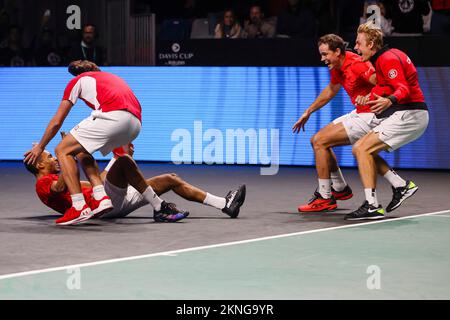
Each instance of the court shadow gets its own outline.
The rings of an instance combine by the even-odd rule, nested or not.
[[[42,221],[55,220],[61,217],[63,215],[58,215],[54,214],[56,215],[52,215],[34,216],[23,217],[5,218],[8,220],[20,220],[37,221]]]

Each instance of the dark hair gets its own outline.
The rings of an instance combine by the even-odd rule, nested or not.
[[[93,27],[95,29],[95,33],[97,33],[97,29],[96,25],[95,25],[91,23],[87,23],[85,24],[84,24],[81,30],[83,32],[85,31],[83,30],[87,27]]]
[[[27,162],[23,162],[26,169],[31,173],[36,176],[39,172],[39,171],[35,165],[26,163]]]
[[[85,72],[94,71],[101,71],[99,67],[94,63],[90,61],[86,60],[77,60],[71,62],[68,67],[68,72],[75,76],[77,76]]]
[[[322,44],[327,44],[330,50],[335,51],[339,48],[341,52],[341,54],[344,54],[346,49],[346,45],[343,39],[337,35],[333,34],[328,34],[323,36],[319,39],[318,43],[319,47]]]
[[[21,35],[22,33],[23,35],[23,28],[21,26],[14,24],[12,25],[10,25],[8,29],[9,32],[11,32],[11,30],[17,29]]]

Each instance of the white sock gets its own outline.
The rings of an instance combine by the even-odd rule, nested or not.
[[[319,185],[319,192],[324,199],[330,199],[331,197],[331,179],[320,179],[320,178],[318,179]]]
[[[206,196],[203,202],[203,204],[211,206],[221,210],[225,207],[226,203],[226,199],[225,198],[216,196],[209,193],[206,193]]]
[[[406,186],[406,181],[399,176],[394,170],[390,169],[383,177],[395,188],[404,187]]]
[[[105,168],[104,171],[109,172],[109,171],[113,165],[116,161],[117,159],[113,157],[109,162]]]
[[[161,205],[163,201],[162,199],[158,197],[158,196],[154,191],[151,186],[148,186],[148,187],[142,194],[144,197],[151,205],[156,211],[159,211],[161,209]]]
[[[376,189],[366,188],[365,190],[364,188],[365,194],[366,200],[367,200],[369,204],[374,206],[377,207],[379,206],[378,200],[377,198]]]
[[[107,196],[103,185],[100,185],[93,187],[93,195],[95,200],[100,200],[104,197]]]
[[[338,192],[343,190],[347,185],[347,184],[344,178],[340,169],[339,167],[338,170],[334,172],[331,172],[330,175],[332,183],[333,189]]]
[[[78,193],[80,194],[75,194],[71,195],[72,202],[72,206],[77,210],[81,210],[84,206],[86,204],[85,199],[82,193]]]

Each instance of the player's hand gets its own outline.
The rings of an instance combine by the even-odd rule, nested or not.
[[[369,94],[365,96],[357,96],[357,98],[355,100],[356,105],[360,105],[363,106],[367,104],[369,102],[370,98],[370,94]]]
[[[378,114],[382,112],[388,108],[392,105],[392,101],[390,99],[379,96],[376,94],[374,94],[374,96],[376,99],[377,100],[370,101],[367,103],[370,107],[372,112],[373,112],[376,114]]]
[[[39,144],[35,144],[32,149],[28,151],[24,154],[25,158],[23,161],[25,163],[34,165],[44,150]]]
[[[305,129],[304,127],[310,116],[310,113],[306,112],[305,112],[294,125],[292,129],[293,131],[293,133],[298,133],[302,130],[305,131]]]

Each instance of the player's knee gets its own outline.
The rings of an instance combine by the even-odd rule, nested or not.
[[[61,143],[57,145],[55,149],[55,152],[57,156],[58,157],[59,157],[65,154],[64,149],[65,149],[63,145]]]
[[[175,173],[169,173],[168,176],[170,180],[172,185],[178,185],[182,183],[182,179]]]
[[[325,148],[326,146],[327,141],[325,136],[319,132],[318,131],[311,139],[311,143],[314,149],[318,149]]]
[[[364,144],[358,142],[354,144],[352,148],[352,154],[356,157],[367,152],[367,149]]]

